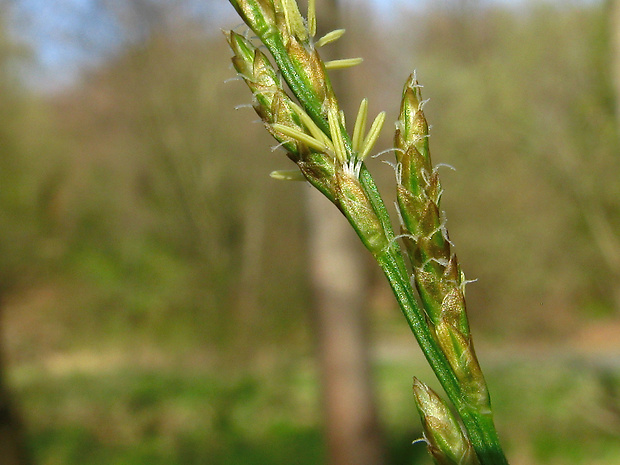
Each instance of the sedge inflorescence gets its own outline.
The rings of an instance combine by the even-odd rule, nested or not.
[[[297,104],[284,89],[282,80],[266,56],[246,38],[234,32],[226,32],[229,43],[235,54],[233,61],[234,67],[254,93],[254,107],[269,131],[285,148],[290,158],[297,163],[312,163],[312,154],[322,154],[333,159],[334,169],[338,166],[349,175],[358,176],[361,162],[368,156],[377,140],[385,121],[385,112],[380,113],[372,123],[369,131],[365,133],[368,114],[368,100],[362,100],[351,137],[347,133],[344,113],[340,109],[326,71],[354,66],[362,62],[361,57],[322,62],[317,49],[339,39],[345,33],[343,29],[335,30],[316,40],[316,19],[314,1],[309,2],[307,19],[303,18],[294,0],[260,0],[255,2],[232,1],[233,5],[259,37],[270,49],[270,43],[280,44],[286,49],[286,56],[273,55],[284,62],[286,68],[280,70],[284,75],[293,74],[297,85],[304,87],[301,105]],[[311,100],[313,113],[309,115],[302,100]],[[311,174],[302,168],[301,172],[308,178]]]
[[[385,122],[385,112],[378,113],[367,132],[368,100],[362,99],[351,134],[347,133],[345,116],[333,91],[327,71],[360,64],[360,57],[323,62],[318,49],[342,37],[344,30],[338,29],[316,39],[315,0],[308,0],[308,14],[303,17],[295,0],[229,0],[246,24],[270,53],[270,58],[247,37],[232,31],[224,32],[233,53],[233,66],[252,92],[254,108],[269,131],[297,166],[296,171],[274,171],[271,176],[278,179],[305,179],[320,191],[339,208],[386,275],[401,309],[426,357],[455,409],[456,415],[443,399],[418,380],[414,384],[414,397],[423,422],[424,439],[435,461],[440,464],[503,465],[507,463],[500,446],[493,422],[487,387],[474,350],[465,305],[465,278],[449,240],[440,206],[442,192],[437,170],[432,167],[429,146],[429,129],[424,113],[420,86],[414,74],[410,76],[404,87],[394,141],[397,203],[401,230],[398,236],[394,233],[387,210],[364,161],[373,149]],[[401,237],[404,244],[403,252],[397,243]],[[409,257],[409,267],[405,265],[404,254]]]
[[[316,40],[316,18],[313,1],[309,2],[307,18],[303,18],[294,0],[232,0],[231,2],[246,23],[271,53],[275,66],[262,51],[243,35],[230,31],[225,33],[233,52],[232,64],[253,93],[253,106],[268,130],[285,150],[289,158],[297,164],[299,172],[277,171],[271,175],[279,179],[299,179],[300,175],[323,193],[344,213],[369,249],[376,254],[390,246],[390,238],[386,236],[384,226],[376,214],[376,207],[360,179],[364,160],[375,145],[385,121],[385,112],[380,113],[371,124],[367,133],[368,103],[366,99],[361,102],[351,137],[347,131],[345,116],[340,108],[326,70],[354,66],[362,61],[358,58],[323,62],[317,49],[342,37],[344,30],[335,30]],[[284,89],[284,80],[292,92],[292,96]]]

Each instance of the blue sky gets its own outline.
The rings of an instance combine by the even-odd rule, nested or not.
[[[96,60],[110,51],[119,40],[118,30],[113,19],[103,14],[97,7],[99,0],[21,0],[11,3],[9,30],[20,40],[28,44],[34,52],[35,66],[27,68],[25,72],[28,81],[43,89],[55,89],[71,83],[84,66],[96,64]],[[234,20],[234,12],[226,0],[204,0],[204,3],[192,1],[188,3],[192,13],[200,14],[219,28]],[[365,0],[373,5],[378,14],[387,18],[392,14],[394,6],[401,8],[415,8],[430,2],[446,5],[455,0]],[[499,3],[515,6],[531,3],[536,0],[478,0],[483,3]],[[595,0],[555,0],[564,3],[581,3]],[[150,0],[154,2],[176,2],[183,3],[182,0]],[[116,2],[118,8],[122,9],[123,1]],[[342,0],[350,4],[359,0]],[[115,2],[107,2],[114,6]]]

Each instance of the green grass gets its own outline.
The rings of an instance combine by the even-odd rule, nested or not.
[[[312,366],[300,360],[295,369],[281,374],[244,375],[231,381],[196,368],[128,366],[77,372],[56,372],[41,368],[18,368],[13,371],[12,382],[26,418],[31,447],[40,465],[117,465],[159,464],[174,465],[212,464],[217,465],[314,465],[323,463],[324,449],[320,424],[319,392]],[[501,435],[517,464],[617,464],[620,457],[620,417],[617,412],[620,377],[615,373],[583,363],[577,370],[574,362],[551,359],[542,363],[517,363],[487,370]],[[412,374],[429,377],[429,368],[404,362],[384,361],[376,366],[379,402],[385,427],[390,465],[430,463],[423,446],[409,444],[421,435],[410,388]]]
[[[32,446],[40,464],[178,464],[288,464],[291,456],[299,457],[296,463],[304,464],[319,463],[322,452],[320,434],[315,421],[303,423],[290,409],[294,400],[285,400],[280,403],[254,379],[248,378],[227,382],[191,370],[183,371],[130,370],[122,369],[117,371],[51,376],[42,372],[21,383],[19,394],[30,430]]]
[[[573,464],[611,464],[620,461],[620,397],[620,375],[617,369],[594,364],[590,361],[560,358],[556,360],[548,359],[517,364],[493,371],[491,381],[500,430],[504,430],[510,445],[509,450],[518,451],[525,448],[534,459],[534,463]]]

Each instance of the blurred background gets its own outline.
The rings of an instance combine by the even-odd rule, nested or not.
[[[422,433],[410,390],[412,376],[437,386],[383,279],[352,233],[317,228],[327,201],[311,199],[307,185],[270,180],[269,171],[293,168],[245,104],[252,102],[247,88],[235,76],[221,29],[245,30],[226,0],[0,0],[0,462],[7,465],[138,464],[394,465],[431,463],[422,444],[410,445]],[[362,97],[369,97],[371,114],[386,110],[389,122],[396,120],[402,86],[414,68],[423,87],[434,161],[455,167],[442,170],[443,200],[452,241],[469,280],[468,306],[479,358],[490,386],[498,428],[512,464],[616,464],[620,462],[620,73],[620,1],[328,0],[318,3],[323,22],[344,25],[348,34],[325,53],[326,57],[364,56],[362,66],[332,74],[350,115]],[[389,153],[369,162],[389,206],[394,199]],[[321,280],[324,251],[354,264],[337,280]],[[391,147],[391,124],[387,124],[377,151]],[[340,291],[351,299],[327,301]],[[327,236],[327,246],[313,238]]]

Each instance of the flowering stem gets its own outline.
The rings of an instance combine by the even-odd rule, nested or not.
[[[378,263],[388,280],[400,307],[424,354],[457,412],[464,429],[463,433],[441,399],[418,381],[414,386],[414,397],[423,418],[429,450],[437,462],[464,465],[507,465],[493,422],[488,392],[473,349],[464,303],[465,278],[453,253],[439,214],[440,187],[438,178],[430,163],[428,144],[428,126],[423,115],[418,83],[412,75],[405,86],[396,136],[398,199],[406,248],[412,267],[417,294],[414,289],[388,213],[374,180],[363,162],[377,138],[385,117],[383,112],[375,119],[367,136],[363,136],[368,102],[363,101],[356,121],[353,140],[346,131],[345,122],[316,46],[336,39],[343,34],[340,30],[314,42],[315,22],[312,1],[307,21],[302,18],[294,0],[229,0],[233,6],[270,52],[281,75],[300,104],[295,103],[283,88],[279,75],[266,56],[248,40],[232,31],[225,34],[234,53],[233,64],[252,91],[256,110],[265,123],[267,129],[282,145],[305,179],[324,194],[339,208]],[[360,63],[357,59],[337,61],[339,66]],[[424,309],[417,303],[416,294],[420,297]]]
[[[450,364],[439,348],[430,331],[425,315],[416,302],[411,291],[408,278],[404,278],[400,270],[403,257],[399,254],[386,252],[385,254],[376,258],[388,280],[401,309],[415,337],[429,364],[458,412],[480,461],[481,465],[502,465],[508,463],[503,453],[491,415],[483,415],[469,407],[465,402],[461,386],[450,368]]]

